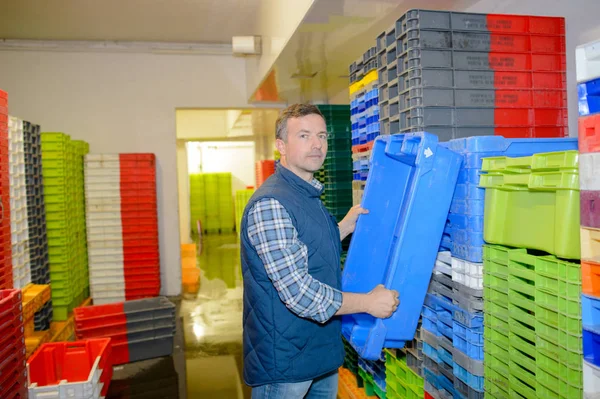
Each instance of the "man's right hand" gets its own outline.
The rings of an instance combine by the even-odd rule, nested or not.
[[[394,290],[389,290],[380,284],[367,294],[367,312],[373,316],[379,318],[388,318],[395,312],[399,304],[399,298],[398,300],[399,293]]]

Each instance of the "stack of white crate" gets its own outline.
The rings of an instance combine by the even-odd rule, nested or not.
[[[85,192],[90,287],[91,296],[95,305],[125,301],[124,253],[123,248],[121,211],[120,172],[119,155],[89,154],[85,158],[84,166],[85,170]]]
[[[13,288],[17,289],[21,289],[31,282],[28,221],[24,146],[23,125],[23,121],[14,117],[9,117],[9,170],[10,192],[11,236],[13,273]]]

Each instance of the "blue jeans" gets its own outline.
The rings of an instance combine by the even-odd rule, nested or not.
[[[313,380],[295,383],[280,383],[268,384],[252,388],[252,399],[336,399],[338,388],[338,371],[334,372]]]

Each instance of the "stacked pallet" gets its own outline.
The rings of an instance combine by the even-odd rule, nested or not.
[[[46,217],[52,298],[52,319],[59,321],[67,320],[69,313],[84,300],[85,290],[87,283],[85,271],[85,259],[81,257],[81,247],[86,244],[80,230],[81,225],[85,223],[78,200],[84,188],[79,171],[83,168],[82,159],[78,154],[77,148],[68,135],[61,133],[41,133],[42,170],[46,211]],[[50,311],[43,315],[46,319],[50,316]]]
[[[232,177],[231,173],[206,173],[202,174],[190,174],[190,199],[192,232],[195,236],[198,232],[198,225],[203,232],[210,233],[230,233],[234,231],[235,226],[234,207],[232,191]]]
[[[438,135],[441,141],[470,136],[499,135],[506,137],[567,137],[565,26],[564,18],[462,13],[438,11],[410,10],[389,29],[377,38],[380,113],[382,134],[425,131]]]
[[[23,316],[24,332],[27,356],[28,358],[42,344],[49,341],[51,337],[50,327],[46,325],[47,319],[52,319],[51,314],[47,315],[45,309],[51,309],[51,293],[49,285],[41,285],[31,284],[22,289],[22,302]]]
[[[110,304],[82,307],[74,309],[76,333],[77,339],[106,338],[111,338],[112,348],[112,361],[114,365],[124,364],[157,357],[172,355],[175,330],[175,305],[164,297],[156,297]]]
[[[582,297],[583,350],[584,354],[583,374],[584,392],[585,397],[595,397],[600,395],[600,315],[597,311],[600,307],[600,285],[598,279],[600,272],[600,210],[596,207],[600,200],[600,106],[598,99],[600,80],[600,71],[595,60],[586,58],[592,54],[591,50],[597,47],[598,42],[580,46],[577,50],[577,75],[579,86],[579,130],[580,174],[579,186],[580,190],[580,216]]]
[[[11,233],[10,219],[11,219],[10,205],[9,150],[8,105],[8,98],[7,93],[0,91],[0,289],[11,289],[13,284]]]
[[[0,397],[4,399],[19,399],[27,397],[27,383],[26,354],[25,341],[23,333],[23,314],[21,290],[15,289],[0,290],[0,318],[2,322],[0,326],[0,378],[2,382],[0,385]]]
[[[487,390],[495,392],[497,397],[532,396],[569,398],[582,396],[582,369],[581,286],[579,230],[579,197],[578,151],[546,152],[527,157],[502,157],[484,158],[480,185],[485,188],[484,238],[487,243],[494,244],[484,246],[487,293],[485,297],[486,321],[485,341]],[[532,250],[551,254],[543,256],[536,255]],[[509,250],[506,246],[518,248]]]
[[[9,193],[10,199],[11,250],[12,254],[13,276],[13,288],[21,289],[31,283],[28,219],[27,210],[27,195],[25,169],[24,140],[23,129],[23,120],[13,117],[9,117],[9,159],[10,169],[9,178],[10,188]]]
[[[379,109],[378,100],[379,96],[378,87],[377,62],[375,58],[376,48],[372,47],[363,55],[362,60],[358,60],[350,66],[350,80],[351,84],[349,90],[351,101],[352,152],[353,168],[353,205],[360,204],[369,168],[370,152],[373,140],[379,135]]]
[[[157,208],[156,163],[154,154],[87,154],[85,158],[85,200],[86,208],[90,286],[91,295],[95,304],[112,303],[157,296],[160,290],[160,265]]]

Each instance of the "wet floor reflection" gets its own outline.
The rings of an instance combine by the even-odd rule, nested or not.
[[[200,280],[198,292],[184,292],[180,312],[183,319],[183,331],[187,376],[186,381],[188,398],[204,398],[237,399],[250,398],[250,391],[243,382],[242,375],[242,286],[238,239],[235,235],[205,235],[199,248],[198,264],[200,268]]]

